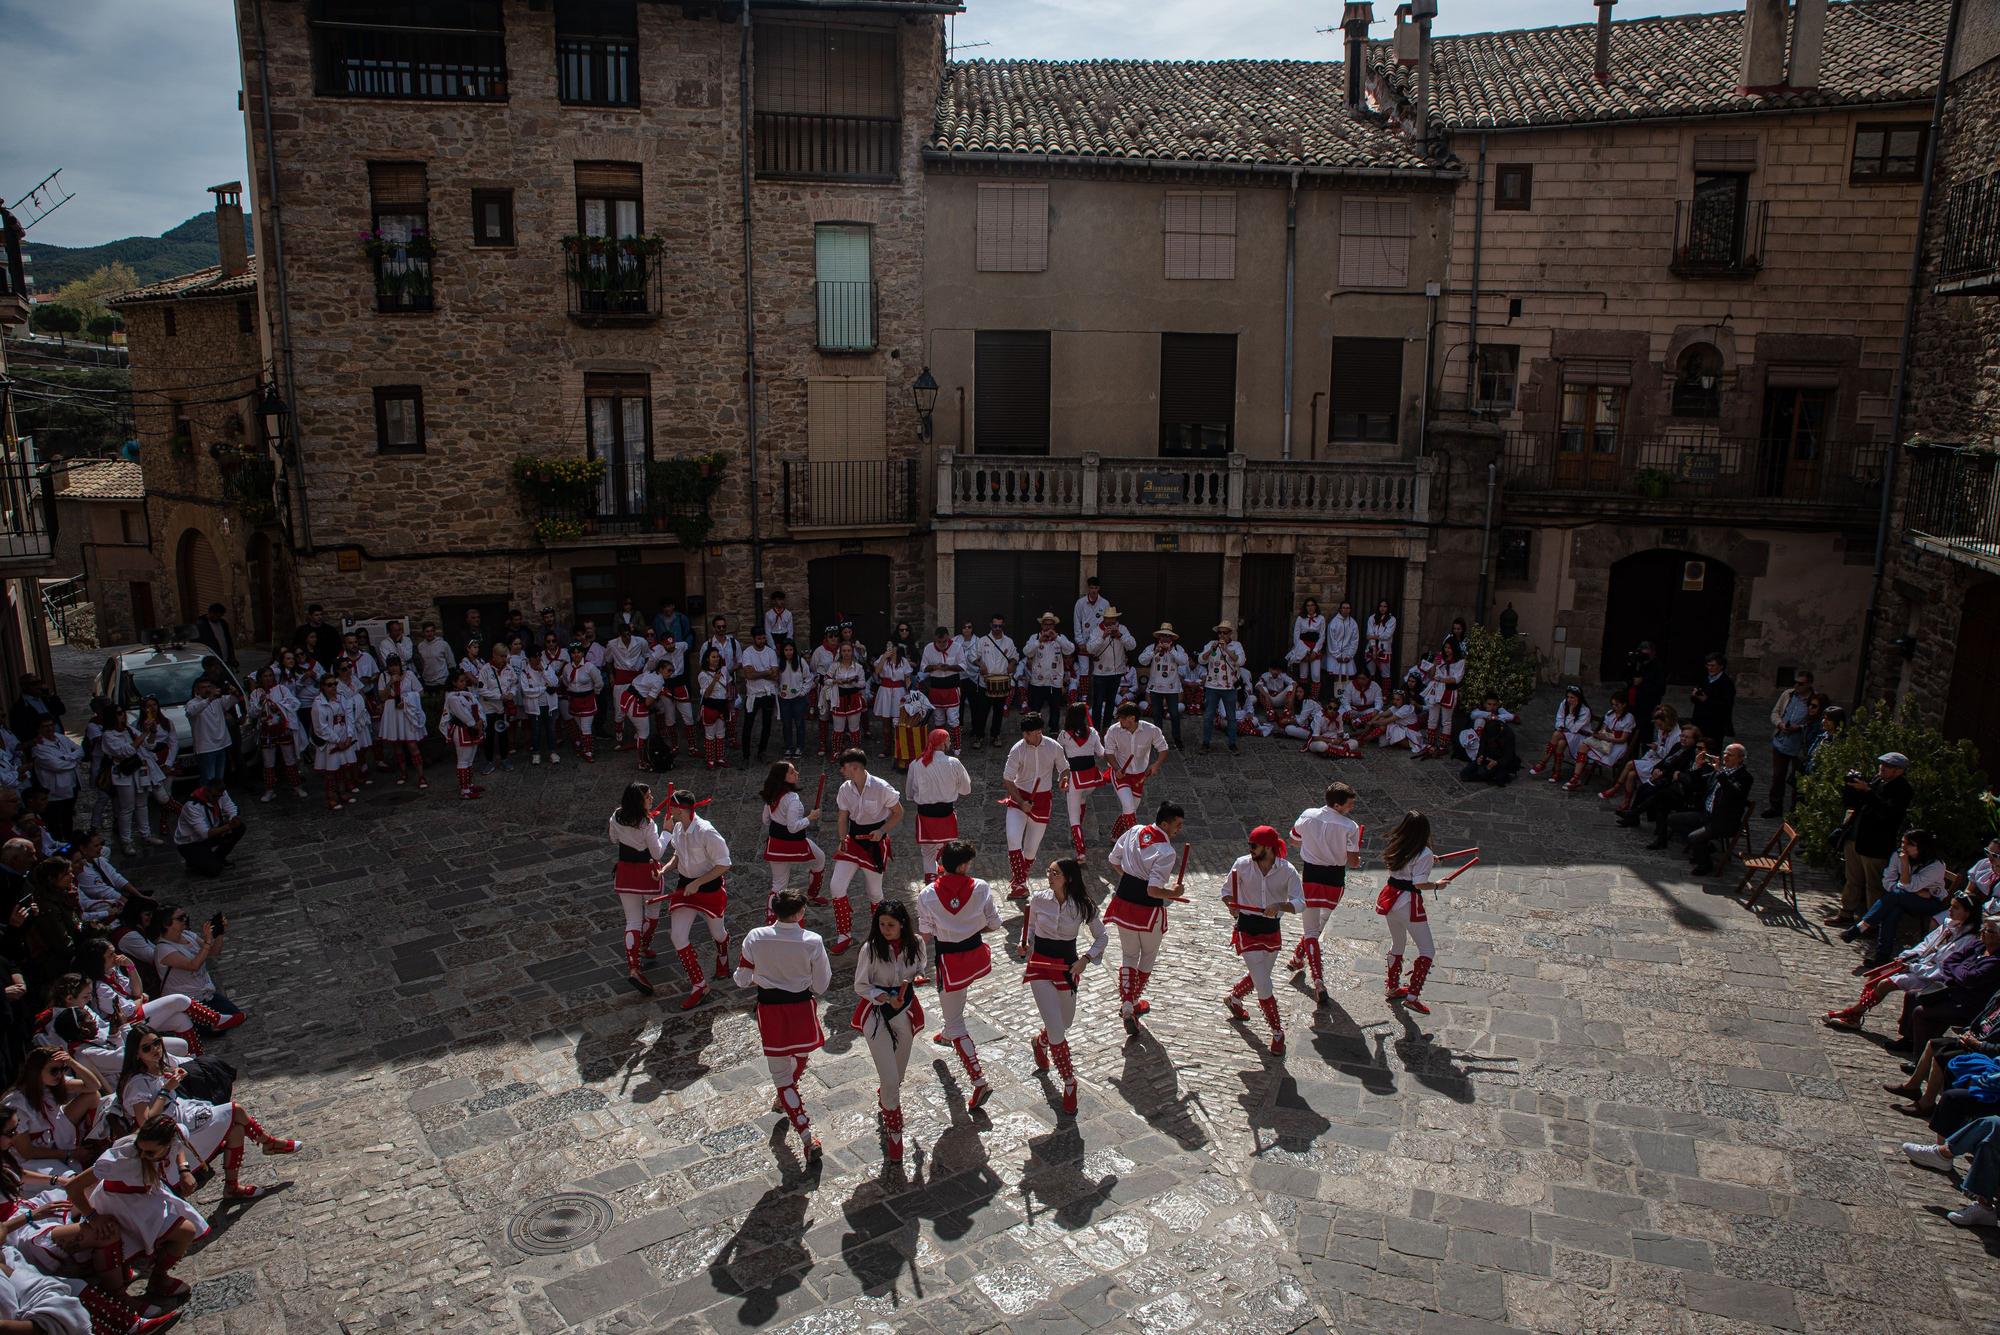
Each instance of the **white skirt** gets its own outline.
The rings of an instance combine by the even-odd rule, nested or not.
[[[893,685],[885,683],[876,688],[872,712],[875,717],[891,720],[895,720],[900,713],[906,687],[902,685]]]
[[[380,721],[379,739],[385,742],[422,742],[426,730],[412,721],[406,708],[399,706],[385,706]]]
[[[102,1182],[92,1188],[89,1198],[92,1211],[110,1216],[118,1225],[125,1254],[128,1258],[152,1252],[159,1240],[178,1222],[185,1220],[193,1224],[198,1237],[209,1229],[206,1220],[193,1205],[161,1185],[142,1193],[108,1191]]]
[[[336,742],[332,744],[322,743],[315,744],[313,766],[316,771],[325,772],[337,771],[356,760],[358,753],[353,748],[336,751],[332,748],[341,744]]]
[[[233,1118],[234,1104],[215,1105],[194,1099],[176,1096],[172,1110],[184,1136],[204,1163],[211,1160],[226,1140]]]

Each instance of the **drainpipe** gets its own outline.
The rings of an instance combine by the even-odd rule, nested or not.
[[[1483,132],[1480,137],[1475,188],[1475,205],[1466,380],[1466,410],[1469,416],[1477,405],[1478,348],[1479,343],[1478,324],[1483,232],[1483,209],[1485,194],[1488,136]]]
[[[1489,463],[1487,469],[1486,499],[1476,603],[1475,623],[1484,625],[1488,608],[1490,544],[1496,505],[1497,479],[1497,464]]]
[[[1300,174],[1296,171],[1291,175],[1287,203],[1286,226],[1286,257],[1283,348],[1283,435],[1281,459],[1291,461],[1293,450],[1293,411],[1294,395],[1296,242],[1297,238],[1296,205]]]
[[[1931,113],[1920,196],[1917,233],[1909,263],[1906,303],[1900,339],[1890,437],[1885,450],[1869,603],[1864,618],[1853,703],[1857,709],[1865,702],[1870,657],[1879,619],[1897,470],[1909,399],[1909,365],[1921,287],[1925,232],[1933,198],[1937,149],[1947,98],[1947,92],[1964,0],[1953,0]]]
[[[295,384],[290,311],[282,235],[283,216],[272,123],[268,52],[269,47],[262,0],[253,0],[258,36],[259,101],[263,130],[265,165],[270,188],[269,208],[270,214],[271,266],[259,265],[259,284],[272,280],[278,305],[281,346],[278,353],[278,371],[283,376],[291,420],[292,454],[286,472],[296,477],[299,530],[295,548],[310,556],[314,551],[304,464],[304,451],[299,429],[300,403]]]
[[[752,29],[749,0],[744,0],[740,7],[739,72],[739,157],[743,242],[744,353],[746,391],[749,506],[749,538],[753,595],[750,616],[758,616],[764,604],[764,589],[759,484],[759,430],[753,269],[754,225],[752,209],[750,79]]]

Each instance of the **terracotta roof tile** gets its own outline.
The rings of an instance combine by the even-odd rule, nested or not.
[[[928,150],[940,156],[971,152],[1120,160],[1149,158],[1223,167],[1251,164],[1339,169],[1381,168],[1434,169],[1398,131],[1374,119],[1351,115],[1343,109],[1343,64],[1336,62],[1245,60],[1190,62],[1131,60],[1058,61],[1010,60],[957,62],[947,67]]]
[[[216,297],[254,294],[257,290],[257,260],[254,254],[248,257],[248,272],[230,277],[224,277],[220,266],[212,266],[133,289],[111,298],[107,304],[118,306],[154,301]]]
[[[144,477],[140,463],[121,460],[107,460],[71,466],[61,474],[59,496],[85,500],[116,501],[136,501],[145,499]]]
[[[1601,86],[1594,79],[1595,24],[1438,37],[1432,47],[1433,122],[1455,130],[1583,123],[1779,109],[1917,101],[1931,96],[1936,83],[1951,0],[1870,0],[1829,5],[1819,86],[1753,96],[1737,93],[1745,10],[1618,21],[1613,24],[1609,84]],[[1386,44],[1370,46],[1370,65],[1405,99],[1414,94],[1415,70],[1395,63]]]

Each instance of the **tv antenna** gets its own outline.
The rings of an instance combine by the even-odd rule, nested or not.
[[[30,228],[74,197],[58,180],[62,168],[57,168],[28,192],[15,200],[9,209],[28,216],[19,219],[23,230]]]

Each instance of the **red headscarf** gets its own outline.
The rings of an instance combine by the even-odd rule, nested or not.
[[[923,750],[919,758],[919,763],[928,765],[935,754],[945,749],[949,743],[949,731],[943,728],[934,728],[927,733]]]
[[[1287,856],[1287,844],[1272,826],[1262,825],[1252,830],[1248,836],[1248,842],[1272,849],[1281,860]]]

